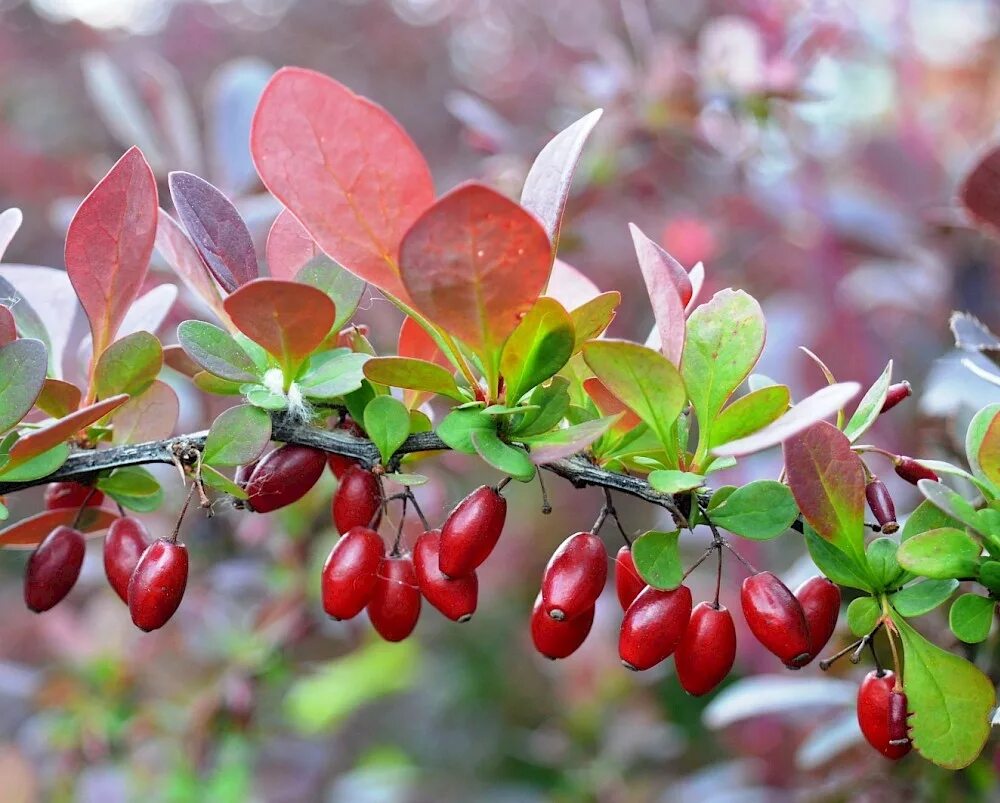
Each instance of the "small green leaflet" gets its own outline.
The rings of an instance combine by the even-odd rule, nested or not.
[[[881,613],[878,603],[871,597],[866,596],[853,599],[848,607],[846,617],[849,628],[854,635],[860,637],[870,633],[877,623]]]
[[[471,407],[464,409],[454,409],[441,421],[436,430],[438,435],[447,446],[456,451],[468,454],[475,454],[476,450],[472,441],[472,433],[477,432],[489,432],[496,433],[496,425],[492,418],[483,414],[481,407]]]
[[[181,323],[177,329],[178,340],[189,357],[211,374],[234,382],[249,383],[258,381],[258,368],[250,357],[227,332],[217,326],[201,321],[189,320]]]
[[[897,543],[890,537],[881,537],[873,540],[866,549],[866,558],[873,580],[880,589],[897,587],[901,584],[898,579],[903,573],[897,560]]]
[[[772,385],[751,392],[734,401],[723,409],[712,426],[710,446],[713,448],[750,435],[775,421],[788,410],[790,403],[790,392],[786,385]]]
[[[217,417],[210,428],[203,451],[203,461],[208,464],[219,466],[235,466],[252,462],[261,455],[271,438],[271,419],[267,412],[257,407],[247,404],[228,409]]]
[[[711,511],[711,519],[717,525],[740,536],[754,540],[767,540],[778,536],[787,531],[798,515],[798,509],[791,492],[784,484],[771,480],[759,480],[738,488],[731,492],[722,503]]]
[[[330,399],[346,395],[359,389],[364,378],[364,365],[370,359],[369,355],[352,352],[345,349],[338,349],[313,356],[309,359],[306,370],[297,381],[304,396],[315,399]]]
[[[879,415],[886,399],[892,376],[893,363],[891,359],[881,375],[865,394],[859,403],[855,412],[844,428],[844,433],[852,444],[873,425]]]
[[[648,476],[648,482],[657,491],[667,494],[675,494],[695,489],[704,485],[705,476],[695,473],[669,469],[667,470],[658,470],[651,472]]]
[[[163,363],[163,353],[161,344],[156,337],[146,331],[137,331],[113,343],[100,355],[95,370],[95,382],[98,398],[106,398],[122,393],[134,396],[139,394],[149,386],[158,375]]]
[[[111,474],[98,480],[97,487],[124,507],[137,512],[150,512],[159,508],[163,500],[163,492],[159,483],[148,470],[139,466],[116,468]]]
[[[972,644],[982,642],[988,637],[994,617],[996,602],[992,599],[975,594],[967,593],[958,597],[952,605],[949,615],[949,625],[951,630],[961,641]]]
[[[70,453],[68,444],[62,443],[48,450],[14,466],[8,470],[0,466],[0,479],[6,482],[23,482],[45,477],[55,471],[64,464]]]
[[[502,441],[493,429],[473,429],[470,433],[472,445],[481,458],[495,468],[522,482],[529,482],[535,475],[536,469],[528,454],[523,449],[512,446]]]
[[[409,435],[410,423],[409,411],[403,403],[391,396],[378,396],[367,405],[364,412],[363,425],[368,436],[378,448],[384,464],[388,464],[392,456]]]
[[[451,372],[442,366],[426,360],[402,357],[376,357],[368,360],[364,365],[364,375],[372,382],[389,386],[433,393],[464,402],[467,398],[460,390]]]
[[[500,368],[506,383],[506,397],[510,404],[514,404],[527,392],[556,374],[566,363],[573,354],[575,342],[574,327],[570,316],[557,300],[543,296],[539,298],[520,321],[503,346],[500,359]]]
[[[915,583],[899,591],[889,595],[889,602],[900,615],[907,618],[921,616],[933,610],[947,600],[959,586],[958,580],[944,580],[930,579]]]
[[[680,533],[678,529],[670,532],[650,531],[637,538],[632,545],[632,557],[642,579],[651,586],[664,590],[676,589],[682,582],[683,574],[678,544]]]
[[[926,531],[913,536],[902,543],[897,554],[897,558],[902,566],[914,574],[937,579],[964,578],[975,577],[977,573],[981,550],[980,544],[962,530],[945,527]]]
[[[839,585],[847,586],[869,592],[874,591],[867,564],[859,565],[857,559],[850,557],[831,543],[818,535],[807,524],[803,529],[807,548],[814,562],[824,575]]]
[[[226,476],[212,467],[204,464],[202,467],[201,479],[205,484],[231,496],[238,499],[244,500],[248,498],[246,491],[241,488]]]

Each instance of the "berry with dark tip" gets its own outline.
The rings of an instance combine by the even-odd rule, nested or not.
[[[439,562],[440,540],[440,529],[424,532],[416,541],[413,548],[413,557],[418,584],[425,599],[446,617],[457,622],[465,622],[472,618],[477,606],[478,596],[478,579],[475,572],[462,577],[450,578],[440,571]]]
[[[530,623],[531,635],[535,649],[542,655],[552,660],[557,660],[566,658],[576,651],[585,641],[592,627],[595,611],[593,607],[573,618],[561,621],[551,618],[545,611],[540,592],[533,607]]]
[[[603,542],[593,532],[578,532],[565,540],[551,557],[544,571],[541,586],[543,604],[548,615],[556,620],[571,619],[593,607],[604,588],[607,578],[607,555]]]
[[[746,621],[752,633],[763,646],[782,660],[788,668],[799,669],[812,659],[810,634],[802,606],[785,584],[771,572],[759,572],[744,580],[741,591],[741,602]]]
[[[692,597],[690,589],[683,585],[673,590],[664,590],[648,587],[637,596],[626,612],[621,625],[619,641],[619,653],[621,661],[627,668],[637,671],[649,669],[669,657],[679,645],[689,622],[692,609]]]

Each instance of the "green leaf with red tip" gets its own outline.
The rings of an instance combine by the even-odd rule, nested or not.
[[[232,382],[242,383],[259,381],[259,368],[251,358],[227,332],[217,326],[201,321],[189,320],[181,323],[178,327],[177,334],[179,342],[187,355],[196,363],[213,375]]]
[[[44,412],[53,417],[60,418],[78,409],[82,398],[82,391],[73,384],[59,379],[47,378],[37,399],[34,404]]]
[[[50,450],[74,437],[79,432],[102,418],[125,403],[129,397],[124,394],[114,396],[78,410],[65,417],[53,421],[21,437],[12,447],[9,456],[9,460],[4,469],[8,470]]]
[[[535,466],[528,455],[523,449],[509,445],[500,439],[496,432],[490,429],[476,429],[471,431],[470,438],[475,451],[487,463],[498,470],[522,482],[528,482],[535,476],[536,470]]]
[[[75,508],[64,508],[53,510],[47,510],[21,520],[5,528],[0,531],[0,548],[31,549],[38,545],[54,529],[59,526],[73,526],[79,511]],[[98,508],[87,507],[83,511],[75,525],[77,529],[84,533],[95,533],[105,530],[118,518],[118,514]]]
[[[972,763],[980,754],[991,732],[991,713],[996,704],[996,694],[991,680],[972,664],[955,655],[945,651],[928,641],[899,616],[892,616],[902,642],[905,659],[905,692],[907,696],[909,733],[914,745],[924,758],[946,769],[961,769]]]
[[[152,171],[139,149],[133,148],[126,152],[84,200],[73,217],[66,235],[65,260],[67,274],[90,322],[94,354],[100,355],[113,340],[128,310],[138,295],[145,279],[156,233],[158,205],[156,182]]]
[[[989,481],[995,488],[1000,489],[1000,404],[993,404],[977,413],[970,425],[967,435],[967,446],[970,447],[969,456],[970,466],[975,473]]]
[[[213,422],[208,433],[202,455],[204,463],[219,466],[234,466],[251,463],[261,455],[271,439],[271,418],[265,411],[251,405],[247,404],[230,408],[219,415]]]
[[[669,454],[677,448],[674,431],[678,417],[686,404],[687,396],[684,382],[676,368],[658,352],[631,342],[610,339],[587,342],[583,348],[583,356],[588,366],[607,388],[642,419],[656,435]]]
[[[163,363],[162,347],[156,336],[144,331],[138,331],[111,344],[99,357],[95,372],[95,385],[98,398],[106,398],[121,393],[137,396],[150,386],[159,373]]]
[[[551,265],[550,242],[543,228],[530,213],[491,188],[470,182],[446,194],[422,214],[406,234],[400,247],[400,268],[403,281],[415,308],[440,328],[463,341],[488,361],[495,360],[501,346],[545,288]]]
[[[388,463],[391,457],[407,438],[410,430],[410,411],[398,400],[391,396],[378,396],[364,408],[363,427],[369,438],[378,448],[384,464]]]
[[[364,365],[364,375],[373,382],[384,385],[418,391],[423,391],[448,397],[463,402],[468,399],[462,394],[451,372],[438,364],[424,360],[404,357],[379,357],[370,359]]]
[[[712,449],[716,447],[747,436],[762,429],[776,420],[788,410],[790,402],[790,393],[788,387],[783,385],[772,385],[748,393],[725,407],[715,420],[710,434],[710,445]]]
[[[699,431],[699,442],[696,458],[697,463],[707,454],[715,421],[729,398],[749,375],[759,358],[765,342],[765,324],[763,314],[757,301],[743,291],[722,290],[709,301],[697,307],[688,318],[681,370],[689,396],[697,416]]]
[[[892,377],[893,361],[890,360],[883,372],[862,398],[857,408],[843,430],[852,444],[872,426],[880,414],[886,400]]]
[[[434,190],[430,172],[422,155],[400,125],[382,108],[327,76],[295,66],[279,69],[264,89],[253,119],[250,145],[254,163],[265,186],[299,221],[324,252],[354,274],[386,292],[406,300],[406,294],[399,276],[398,257],[400,241],[419,215],[434,201]]]
[[[860,560],[864,559],[864,525],[865,479],[864,467],[860,457],[852,451],[847,437],[836,427],[821,421],[784,442],[784,453],[787,481],[804,518],[817,533],[847,554]]]
[[[258,279],[245,284],[225,299],[224,307],[231,320],[240,331],[280,361],[287,374],[294,375],[299,365],[325,340],[331,329],[336,316],[334,304],[327,294],[312,286],[283,280]]]
[[[32,339],[19,339],[0,347],[0,433],[5,432],[17,424],[29,413],[45,384],[47,364],[46,349],[40,341]]]
[[[546,296],[537,300],[507,339],[501,354],[500,363],[501,373],[506,383],[506,397],[511,404],[515,403],[526,393],[555,375],[566,363],[572,355],[575,343],[573,324],[569,315],[559,302]]]
[[[683,570],[678,543],[680,533],[678,529],[670,532],[656,531],[648,531],[635,540],[632,545],[632,556],[636,567],[642,579],[649,585],[655,588],[666,590],[677,588],[683,580]]]
[[[585,342],[598,337],[604,333],[615,317],[617,309],[621,302],[621,294],[617,291],[610,291],[599,295],[571,311],[570,316],[573,324],[575,336],[574,353],[579,352]]]

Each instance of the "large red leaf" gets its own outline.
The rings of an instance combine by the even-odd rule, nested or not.
[[[683,267],[668,253],[648,237],[635,224],[628,224],[640,267],[651,303],[660,340],[659,349],[675,366],[680,364],[685,338],[685,307],[693,295],[692,283]]]
[[[266,257],[271,278],[294,280],[300,269],[322,252],[299,221],[287,210],[282,210],[273,223],[269,231],[266,244]]]
[[[404,234],[434,199],[433,183],[425,159],[398,122],[381,107],[354,93],[330,77],[301,68],[287,67],[278,71],[265,88],[254,116],[251,133],[251,153],[262,182],[303,225],[322,250],[348,270],[386,292],[406,300],[398,265],[398,250]]]
[[[224,307],[233,322],[244,334],[276,357],[288,368],[298,364],[324,341],[335,321],[335,304],[325,293],[309,285],[279,279],[258,279],[243,286],[224,301]]]
[[[62,525],[72,526],[78,514],[78,508],[65,508],[41,512],[17,522],[0,531],[0,548],[31,548],[37,545],[55,528]],[[81,515],[77,527],[81,532],[88,533],[98,532],[108,528],[119,517],[114,512],[88,506]]]
[[[222,309],[221,298],[217,286],[195,247],[179,224],[167,213],[160,208],[158,218],[155,246],[161,256],[188,287],[206,303],[221,320],[225,320],[225,314]]]
[[[65,260],[69,278],[89,320],[93,338],[93,353],[101,354],[112,340],[144,281],[155,239],[157,220],[157,190],[154,175],[140,150],[132,147],[114,166],[83,201],[70,224],[66,237]]]
[[[846,435],[828,422],[819,422],[787,439],[783,445],[787,481],[803,517],[818,534],[852,556],[863,558],[865,486],[865,473],[861,458],[853,451]]]
[[[434,323],[482,353],[497,350],[544,289],[550,272],[551,256],[548,235],[534,216],[506,197],[481,184],[468,183],[443,196],[417,220],[405,237],[400,248],[400,266],[405,284],[414,305]]]
[[[176,171],[169,174],[170,194],[179,218],[201,258],[217,281],[228,293],[259,276],[257,260],[250,232],[236,208],[226,196],[210,183],[191,173]]]
[[[8,462],[4,467],[6,471],[67,441],[81,430],[97,421],[126,402],[130,397],[126,394],[120,394],[78,410],[62,418],[53,421],[19,439],[11,449]]]

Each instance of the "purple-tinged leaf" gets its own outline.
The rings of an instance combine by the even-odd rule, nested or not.
[[[660,341],[659,347],[662,353],[676,366],[680,364],[685,338],[685,307],[692,297],[692,287],[689,277],[681,265],[663,249],[649,238],[635,224],[629,224],[630,230],[638,260],[653,310]]]
[[[715,456],[732,456],[737,457],[753,453],[779,444],[816,423],[834,414],[855,397],[860,390],[860,385],[855,382],[845,382],[825,387],[796,404],[784,415],[769,425],[749,436],[728,443],[711,450]]]
[[[270,276],[277,279],[294,280],[300,269],[323,253],[300,222],[287,210],[282,210],[274,221],[269,231],[266,243],[266,258]]]
[[[10,243],[22,224],[23,218],[21,210],[17,208],[9,208],[0,214],[0,260],[1,262],[6,250]]]
[[[551,254],[556,254],[563,217],[573,176],[588,137],[604,112],[597,108],[562,131],[549,141],[536,158],[526,177],[520,200],[522,206],[536,215],[541,221],[551,243]]]
[[[164,210],[160,208],[155,243],[156,248],[162,258],[191,291],[205,303],[222,322],[226,320],[221,297],[215,282],[198,252],[180,225]]]
[[[521,441],[530,447],[529,455],[533,463],[540,465],[570,456],[586,449],[613,426],[624,414],[614,415],[547,432],[540,435],[520,438]]]
[[[45,383],[46,367],[46,357],[44,345],[39,341],[31,339],[19,339],[0,347],[0,433],[5,432],[21,421],[30,411]]]
[[[170,173],[168,181],[172,199],[180,221],[208,269],[223,288],[230,293],[259,276],[257,259],[250,233],[244,221],[231,201],[210,183],[192,174],[178,171]]]

